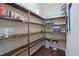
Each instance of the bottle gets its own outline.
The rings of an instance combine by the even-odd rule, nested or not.
[[[8,38],[9,34],[8,31],[10,30],[7,28],[5,28],[5,32],[4,30],[5,36],[3,37]]]
[[[5,7],[2,5],[0,5],[0,16],[3,16],[5,12]]]

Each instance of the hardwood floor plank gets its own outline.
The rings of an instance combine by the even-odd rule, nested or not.
[[[40,51],[36,51],[35,54],[31,55],[34,56],[65,56],[65,51],[57,49],[59,50],[55,51],[54,50],[43,47],[38,50]]]

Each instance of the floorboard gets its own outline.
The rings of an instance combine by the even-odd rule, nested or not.
[[[43,47],[41,48],[32,55],[33,56],[65,56],[65,51],[64,50],[60,50],[58,49],[57,51]]]

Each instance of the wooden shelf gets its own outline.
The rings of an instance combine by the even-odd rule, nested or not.
[[[16,56],[22,53],[23,52],[28,50],[28,47],[27,46],[28,46],[28,44],[22,46],[16,49],[2,55],[11,55],[11,56]],[[40,38],[40,40],[39,39],[30,43],[30,48],[31,48],[37,44],[44,39]],[[14,53],[13,51],[15,51]],[[13,52],[12,54],[11,52]],[[11,53],[11,54],[10,53]]]
[[[24,33],[20,34],[16,34],[7,36],[9,37],[1,36],[0,35],[0,39],[7,39],[20,37],[26,36],[29,34],[27,33]],[[29,35],[31,35],[43,33],[44,32],[31,32]]]
[[[45,24],[47,25],[58,26],[66,26],[66,24]]]
[[[27,45],[26,43],[22,44],[22,46],[18,46],[17,48],[10,48],[9,46],[7,47],[11,49],[8,49],[4,51],[3,49],[1,50],[0,51],[1,54],[0,55],[5,56],[11,56],[9,55],[13,56],[18,55],[23,52],[28,50],[28,44]],[[33,47],[34,46],[43,40],[43,36],[42,38],[40,38],[30,43],[29,42],[30,47],[29,48]],[[21,38],[20,40],[22,40]],[[16,40],[15,41],[16,43]],[[5,41],[4,40],[4,42],[5,42]],[[9,41],[9,43],[10,43],[10,42]],[[0,45],[1,45],[1,44],[0,43]],[[16,45],[16,44],[15,43],[15,45]],[[0,46],[0,48],[1,48],[1,47]],[[5,47],[4,46],[4,48],[5,48]],[[2,53],[2,51],[3,51],[3,52]]]
[[[50,25],[57,26],[66,26],[68,24],[64,23],[58,24],[50,23],[46,23],[46,25]]]
[[[46,23],[44,24],[54,24],[52,23],[48,23],[50,22]]]
[[[7,39],[20,37],[29,35],[27,33],[23,33],[21,34],[16,34],[7,36],[9,37],[1,36],[0,35],[0,39]]]
[[[59,23],[57,25],[65,24],[64,25],[67,23]],[[44,23],[47,24],[53,24],[54,26],[54,23]]]
[[[13,19],[9,17],[4,16],[0,16],[0,19],[7,20],[19,22],[25,23],[29,23],[27,22],[23,22],[22,20],[14,19]]]
[[[30,24],[33,24],[40,25],[44,26],[44,24],[34,22],[30,22]]]
[[[11,17],[0,16],[0,19],[13,21],[24,23],[28,23],[29,22],[24,22],[21,20],[15,19],[9,18]],[[44,24],[37,23],[33,22],[30,22],[30,24],[34,24],[44,26]]]
[[[66,34],[66,32],[44,32],[47,33],[55,33]]]
[[[49,18],[45,20],[51,20],[56,19],[67,18],[65,16],[61,16],[61,17]]]
[[[55,26],[66,26],[66,24],[52,24]]]
[[[48,38],[48,40],[52,41],[50,40],[60,41],[65,42],[65,39],[60,39],[52,38]]]
[[[38,15],[31,11],[27,9],[25,9],[25,8],[18,5],[14,3],[4,3],[6,4],[17,9],[22,11],[26,13],[28,13],[28,11],[30,11],[30,14],[37,17],[38,18],[44,20],[44,18]]]
[[[14,34],[13,35],[8,35],[8,37],[5,37],[5,36],[0,36],[0,38],[1,40],[0,40],[0,55],[7,55],[8,52],[10,52],[10,55],[11,53],[14,53],[14,55],[17,55],[19,53],[28,49],[27,48],[29,48],[29,47],[25,48],[27,45],[30,44],[30,49],[32,47],[39,43],[40,41],[43,41],[41,40],[42,38],[41,37],[39,41],[37,40],[37,41],[34,41],[34,43],[32,42],[31,43],[28,43],[29,39],[28,37],[29,37],[29,35],[32,35],[32,34],[34,35],[35,34],[43,33],[43,32],[32,32],[29,34],[29,30],[28,30],[28,33]],[[20,22],[20,23],[24,23],[24,24],[27,23],[28,24],[28,28],[29,28],[29,24],[41,25],[41,26],[44,26],[44,24],[41,24],[41,23],[29,22],[29,21],[25,22],[22,20],[21,19],[14,19],[10,17],[6,17],[6,16],[0,16],[0,18],[1,20],[12,21],[12,22]],[[7,3],[7,5],[10,5],[11,7],[13,7],[26,13],[28,13],[29,12],[29,10],[27,10],[27,9],[23,8],[20,6],[16,4],[13,3],[9,4]],[[35,14],[34,13],[30,11],[30,15],[36,16],[38,18],[42,20],[44,20],[45,19],[36,14]],[[21,51],[17,52],[19,50],[19,48],[22,48]],[[6,39],[9,39],[9,40],[6,40]],[[17,52],[17,53],[14,53],[14,52]],[[20,37],[19,39],[18,37]],[[27,38],[26,38],[27,35]],[[18,50],[15,49],[18,49]],[[29,16],[29,14],[28,15]],[[29,17],[28,18],[29,19]],[[11,40],[11,39],[13,39]],[[28,44],[27,44],[28,43]],[[32,44],[33,43],[33,44]],[[9,54],[8,55],[9,55]]]
[[[41,38],[36,40],[30,43],[30,48],[34,46],[40,42],[41,40],[42,42],[44,38],[43,37]]]
[[[44,32],[31,32],[30,35],[39,34]]]
[[[18,48],[19,47],[23,46],[27,44],[27,39],[11,39],[13,40],[9,39],[11,40],[0,40],[0,55],[2,55],[11,51]]]

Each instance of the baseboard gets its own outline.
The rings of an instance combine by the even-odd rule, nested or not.
[[[67,50],[65,48],[65,55],[68,56]]]

